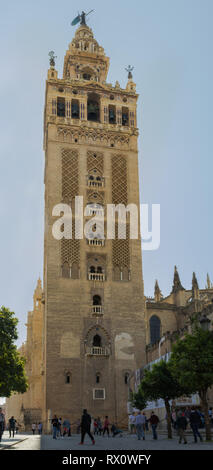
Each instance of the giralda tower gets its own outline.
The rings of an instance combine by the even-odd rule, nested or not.
[[[95,207],[104,212],[104,226],[107,227],[107,204],[134,204],[139,207],[137,104],[136,88],[129,70],[127,86],[123,90],[117,81],[114,86],[106,82],[109,65],[109,59],[82,17],[81,21],[64,59],[63,79],[59,79],[52,56],[46,86],[44,125],[45,175],[44,293],[44,360],[43,377],[44,383],[43,422],[47,423],[53,414],[70,418],[72,423],[79,418],[83,408],[87,408],[91,415],[102,417],[106,415],[121,426],[127,421],[128,377],[138,368],[142,366],[145,360],[144,298],[143,291],[141,245],[140,233],[137,239],[130,239],[130,218],[127,214],[126,239],[119,239],[116,218],[114,239],[100,237],[94,224],[93,237],[80,239],[75,234],[76,217],[74,209],[76,196],[82,196],[84,205],[90,205],[84,220],[84,224],[97,214]],[[57,219],[53,214],[53,208],[60,203],[72,207],[73,221],[73,239],[55,239],[51,229]]]

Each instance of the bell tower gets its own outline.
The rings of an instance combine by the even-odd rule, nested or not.
[[[131,238],[130,216],[127,212],[126,234],[124,238],[119,238],[118,217],[115,218],[115,237],[107,237],[107,208],[109,204],[135,205],[139,212],[139,207],[137,103],[136,87],[130,69],[126,88],[122,89],[117,81],[114,85],[107,83],[109,59],[94,37],[92,31],[84,22],[78,28],[64,58],[63,78],[58,78],[54,54],[50,54],[50,66],[46,83],[45,111],[44,116],[45,186],[44,282],[44,392],[43,419],[47,427],[48,419],[54,414],[69,418],[73,422],[80,417],[83,408],[87,408],[91,415],[103,417],[107,414],[111,422],[117,422],[121,427],[127,420],[128,380],[130,375],[145,362],[144,302],[142,272],[141,243],[139,229],[137,238]],[[53,209],[59,202],[72,208],[72,238],[54,239],[52,228],[56,218]],[[88,223],[96,215],[103,215],[104,236],[99,231],[98,223],[91,224],[90,236],[78,237],[75,207],[76,195],[83,198],[83,208],[87,207],[84,224]]]

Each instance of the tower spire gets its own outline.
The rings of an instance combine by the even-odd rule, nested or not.
[[[195,272],[193,272],[192,283],[192,298],[194,299],[198,299],[199,297],[199,288],[198,283]]]
[[[209,289],[211,288],[211,284],[209,275],[207,272],[207,283],[206,288]]]
[[[184,290],[184,289],[181,283],[178,271],[176,265],[174,268],[174,275],[173,282],[172,293],[175,293],[179,291],[180,290]]]
[[[162,298],[162,294],[160,289],[159,287],[158,280],[155,281],[155,285],[154,294],[155,302],[160,302],[161,298]]]

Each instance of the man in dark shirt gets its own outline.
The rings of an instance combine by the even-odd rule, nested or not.
[[[157,440],[158,437],[157,434],[156,430],[159,422],[159,420],[158,416],[153,413],[155,412],[152,412],[149,421],[151,425],[153,433],[153,439],[156,440]]]
[[[12,433],[14,438],[15,429],[16,425],[16,421],[13,416],[9,419],[9,437],[11,437]]]
[[[88,434],[92,441],[93,446],[95,443],[94,437],[92,435],[90,431],[91,423],[91,416],[88,414],[86,409],[84,409],[81,421],[81,440],[80,444],[83,444],[84,442],[84,438],[86,433]]]
[[[52,420],[53,432],[53,439],[57,439],[57,432],[59,428],[59,424],[58,419],[56,415],[55,414]]]
[[[194,441],[197,442],[197,435],[200,439],[201,442],[203,440],[201,435],[200,434],[198,430],[200,423],[201,422],[199,414],[195,408],[193,407],[191,412],[189,416],[190,424],[191,427],[193,432],[194,437]]]

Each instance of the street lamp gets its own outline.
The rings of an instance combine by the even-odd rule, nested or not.
[[[203,314],[200,318],[199,320],[200,322],[201,327],[203,331],[208,331],[209,329],[209,325],[211,322],[207,316],[205,315],[207,314]]]

